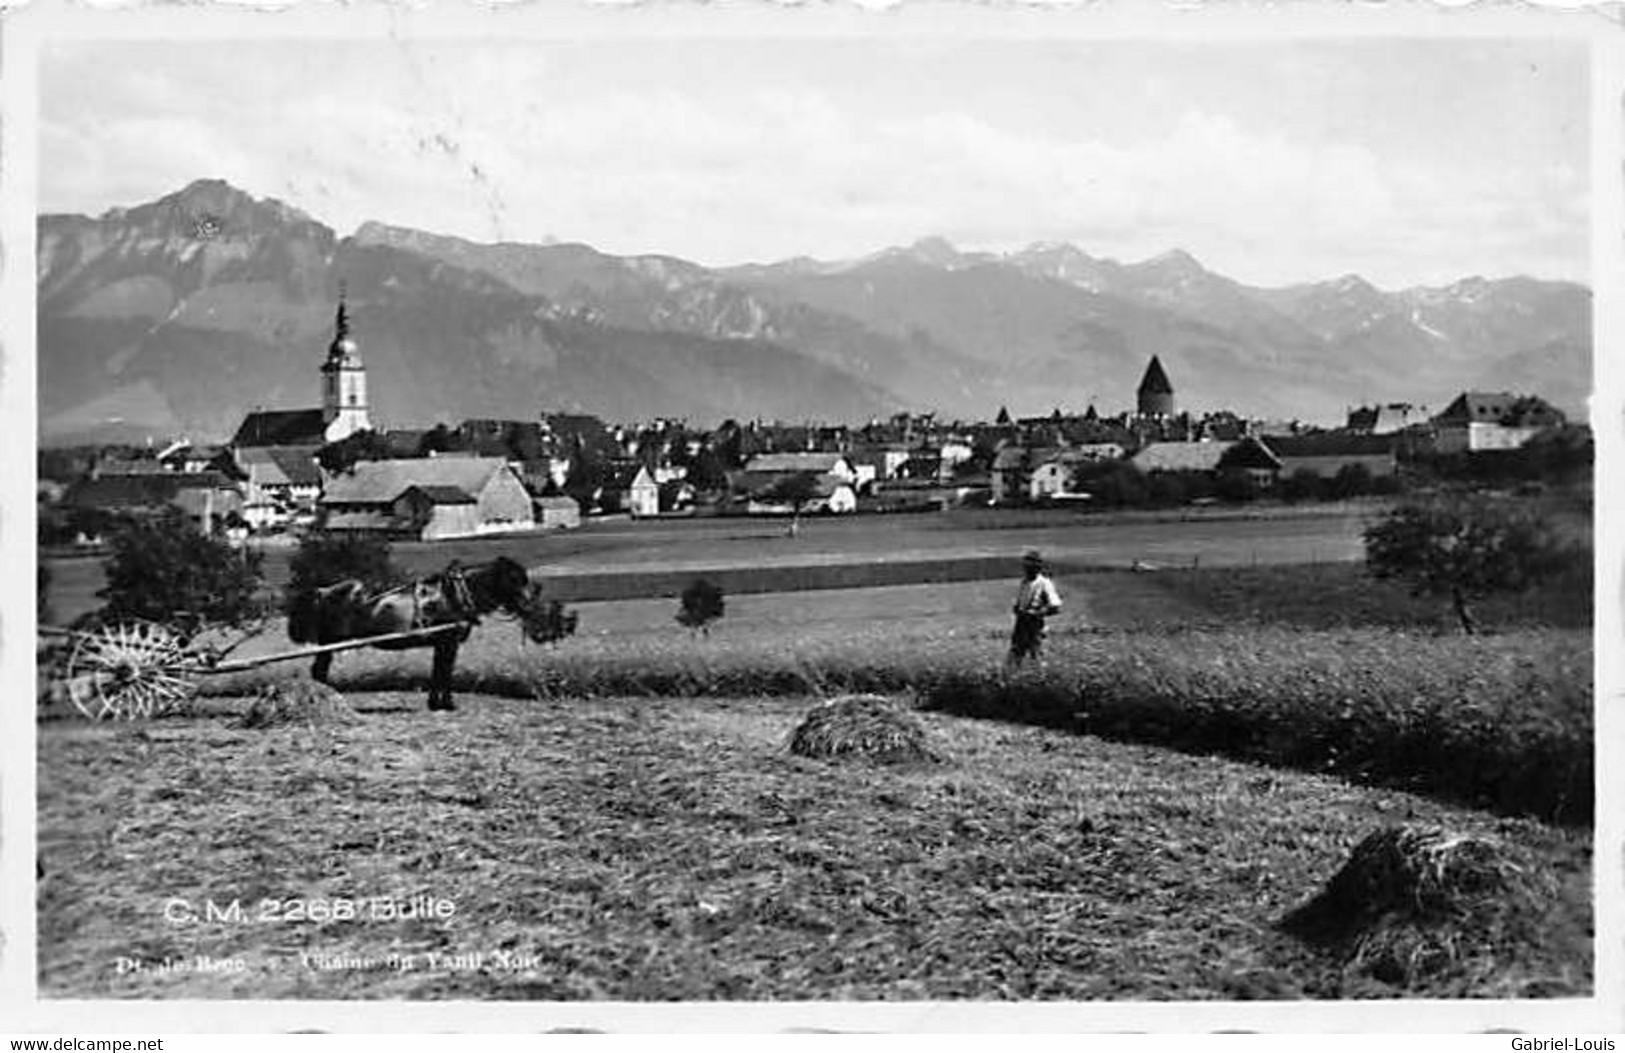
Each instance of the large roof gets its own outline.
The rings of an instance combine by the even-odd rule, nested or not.
[[[289,485],[312,486],[320,485],[322,475],[314,456],[320,447],[304,446],[240,447],[235,454],[238,465],[251,473],[259,485]]]
[[[1211,441],[1207,442],[1161,442],[1149,444],[1134,455],[1132,461],[1141,472],[1162,471],[1209,471],[1216,470],[1221,460],[1234,443]]]
[[[159,507],[173,502],[182,491],[200,489],[235,490],[235,484],[220,473],[207,471],[194,473],[169,472],[160,474],[114,475],[84,480],[73,485],[65,494],[63,500],[68,507],[109,509],[124,508]]]
[[[842,454],[815,452],[762,453],[750,459],[744,467],[748,472],[809,472],[828,473],[846,459]]]
[[[1173,388],[1157,356],[1153,355],[1148,365],[1137,390],[1142,394],[1173,394]]]
[[[1308,457],[1373,455],[1392,454],[1396,447],[1396,438],[1388,434],[1379,435],[1344,432],[1326,432],[1287,436],[1270,436],[1262,442],[1279,457]]]
[[[326,441],[325,434],[327,424],[322,408],[308,409],[260,411],[252,412],[246,416],[231,442],[233,447],[264,446],[324,445]]]
[[[499,458],[453,457],[432,457],[428,458],[356,462],[352,471],[328,475],[321,501],[325,504],[388,504],[409,488],[440,486],[454,487],[470,495],[478,495],[496,472],[506,469],[506,462]]]

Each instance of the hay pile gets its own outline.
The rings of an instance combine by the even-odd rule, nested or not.
[[[875,695],[850,695],[830,699],[812,710],[790,734],[788,748],[795,755],[817,758],[858,757],[888,764],[935,762],[941,758],[929,745],[925,729],[914,715],[889,699]]]
[[[1282,930],[1337,954],[1351,970],[1389,984],[1406,984],[1494,961],[1510,946],[1525,941],[1555,891],[1550,878],[1517,858],[1510,844],[1431,826],[1403,825],[1381,828],[1357,843],[1348,860],[1319,893],[1287,915],[1281,922]]]
[[[311,727],[356,723],[360,718],[340,693],[328,686],[306,678],[271,684],[256,696],[237,723],[238,728],[265,729],[299,724]]]

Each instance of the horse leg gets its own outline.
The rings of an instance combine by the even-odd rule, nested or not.
[[[329,674],[333,656],[332,652],[324,652],[319,654],[314,658],[311,670],[311,678],[319,683],[329,684]]]
[[[439,711],[450,711],[455,709],[451,691],[451,681],[458,649],[457,642],[440,642],[435,644],[432,674],[428,700],[428,709]]]

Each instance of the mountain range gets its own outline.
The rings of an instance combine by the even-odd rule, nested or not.
[[[1336,421],[1350,405],[1401,400],[1437,407],[1467,388],[1533,393],[1580,414],[1591,386],[1591,291],[1578,284],[1517,277],[1384,292],[1355,275],[1279,288],[1252,287],[1213,272],[1180,250],[1132,264],[1092,256],[1071,244],[1041,243],[1011,253],[965,252],[936,237],[844,262],[805,258],[716,269],[662,255],[614,256],[582,244],[489,244],[369,222],[347,237],[283,202],[257,198],[217,180],[200,180],[159,200],[94,216],[42,214],[37,225],[39,440],[52,444],[188,435],[196,441],[226,438],[249,409],[312,406],[341,282],[368,373],[373,420],[384,427],[421,427],[473,417],[531,418],[547,409],[594,413],[614,421],[676,416],[706,427],[727,417],[858,422],[906,409],[971,420],[1096,405],[1103,414],[1133,407],[1134,387],[1150,356],[1160,355],[1182,409],[1232,409],[1245,415]]]

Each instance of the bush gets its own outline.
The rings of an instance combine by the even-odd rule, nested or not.
[[[204,623],[239,625],[264,612],[255,595],[262,581],[261,556],[199,533],[180,510],[172,510],[154,519],[128,523],[111,536],[112,553],[107,562],[107,586],[97,594],[108,602],[96,617],[103,621],[143,619],[194,629]]]
[[[676,618],[679,623],[695,631],[708,635],[710,623],[722,617],[725,609],[725,601],[722,589],[708,579],[700,578],[693,581],[681,594],[679,611]]]

